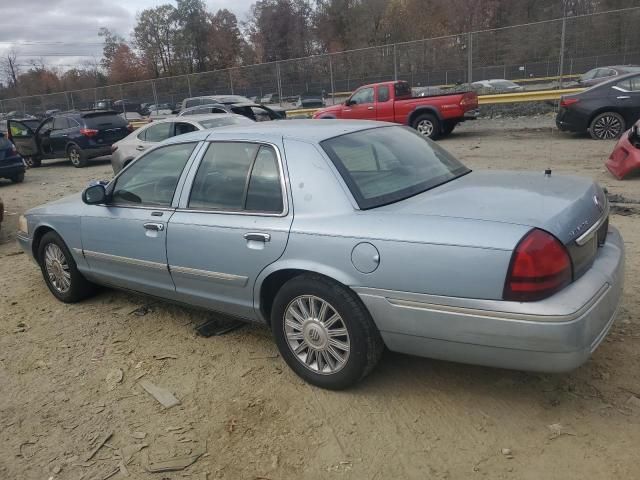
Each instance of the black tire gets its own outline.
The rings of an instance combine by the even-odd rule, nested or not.
[[[76,303],[92,295],[95,291],[95,285],[90,282],[78,271],[77,266],[69,250],[63,240],[57,233],[50,231],[43,236],[38,247],[38,259],[45,282],[53,295],[59,300],[65,303]],[[48,272],[45,257],[47,253],[47,247],[51,245],[57,247],[62,254],[65,262],[59,262],[61,268],[69,274],[69,286],[66,290],[56,286],[52,277]]]
[[[588,131],[592,138],[598,140],[609,140],[619,138],[626,129],[626,123],[623,117],[619,114],[615,112],[604,112],[595,116],[590,123]]]
[[[414,120],[412,125],[415,130],[419,133],[433,140],[440,138],[442,131],[442,127],[440,122],[435,115],[429,113],[425,113],[417,116]]]
[[[40,157],[36,156],[33,156],[29,157],[25,157],[25,163],[26,161],[28,167],[31,168],[38,168],[40,167],[42,163],[42,159]]]
[[[82,168],[87,166],[88,161],[87,157],[85,153],[81,148],[76,145],[70,145],[67,149],[67,157],[74,167],[78,168]]]
[[[354,292],[331,280],[317,274],[303,274],[288,281],[280,289],[274,299],[271,315],[271,325],[277,346],[284,360],[296,374],[309,383],[325,389],[338,390],[348,388],[368,375],[378,363],[384,348],[383,341],[369,313]],[[313,298],[317,309],[316,314],[310,313],[303,324],[291,316],[298,328],[290,328],[291,320],[287,324],[285,315],[290,306],[295,306],[297,312],[303,312],[297,301],[307,301]],[[317,342],[319,350],[309,347],[301,349],[300,354],[305,356],[304,360],[296,355],[290,341],[301,347],[302,343]],[[323,331],[331,334],[319,333],[318,325],[327,325],[331,319],[336,318],[334,313],[340,318]],[[348,346],[348,350],[328,344],[336,339],[339,344]],[[328,305],[323,319],[320,314],[322,305],[323,301]],[[291,335],[298,335],[300,339],[290,340],[287,336],[287,328]],[[341,358],[330,353],[330,348],[334,352],[343,354]],[[346,329],[346,335],[339,334]],[[304,362],[312,358],[308,365]]]
[[[21,183],[24,181],[25,177],[25,173],[21,173],[10,178],[13,183]]]
[[[457,125],[457,123],[453,121],[445,121],[442,128],[442,137],[444,137],[450,135],[454,130]]]

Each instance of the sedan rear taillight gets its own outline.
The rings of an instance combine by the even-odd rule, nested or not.
[[[80,132],[83,136],[89,137],[93,137],[95,136],[100,132],[96,129],[92,129],[82,128],[81,127]]]
[[[503,296],[504,300],[524,302],[541,300],[550,296],[571,283],[573,275],[572,263],[567,250],[561,242],[550,234],[542,230],[533,229],[518,244],[513,254],[505,284]]]
[[[562,97],[560,102],[560,106],[565,108],[575,104],[579,102],[580,100],[577,98],[566,98]]]

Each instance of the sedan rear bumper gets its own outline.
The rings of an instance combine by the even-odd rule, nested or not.
[[[606,244],[601,248],[592,267],[575,282],[552,297],[538,302],[525,303],[454,298],[363,288],[354,289],[368,308],[388,348],[393,351],[444,360],[521,370],[555,372],[572,370],[585,362],[606,336],[615,318],[622,295],[624,270],[624,248],[622,238],[615,228],[611,227]]]

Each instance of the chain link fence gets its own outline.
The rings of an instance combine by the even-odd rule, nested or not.
[[[640,64],[640,7],[474,32],[289,60],[233,68],[229,69],[72,91],[0,100],[0,113],[43,114],[49,110],[93,109],[106,99],[114,100],[123,99],[136,104],[164,104],[179,105],[185,98],[205,95],[228,94],[244,95],[260,103],[262,99],[292,107],[299,96],[304,94],[323,95],[329,104],[363,84],[392,80],[406,80],[416,87],[447,86],[497,78],[526,82],[528,89],[545,89],[566,86],[575,81],[575,76],[602,65]]]

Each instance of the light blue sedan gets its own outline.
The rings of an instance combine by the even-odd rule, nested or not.
[[[178,136],[145,153],[106,184],[94,184],[80,194],[31,209],[20,221],[19,243],[38,262],[51,293],[63,302],[77,302],[92,293],[96,284],[131,290],[269,325],[284,360],[297,374],[312,384],[331,389],[346,388],[367,375],[376,365],[385,346],[393,351],[447,360],[507,368],[553,372],[570,370],[584,363],[612,326],[622,293],[624,254],[620,233],[608,223],[609,209],[604,191],[591,180],[543,173],[473,172],[435,144],[404,127],[382,123],[353,121],[291,121],[280,123],[236,126]]]

